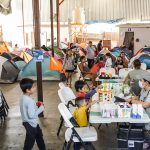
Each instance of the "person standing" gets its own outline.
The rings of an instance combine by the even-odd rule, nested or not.
[[[86,48],[87,55],[86,53],[88,63],[88,67],[91,69],[94,63],[95,49],[93,45],[92,46],[92,41],[89,41],[88,46]]]
[[[102,40],[100,40],[97,46],[98,54],[102,49]]]
[[[23,93],[23,94],[20,100],[20,110],[23,123],[24,128],[25,126],[26,132],[26,136],[24,144],[24,146],[23,150],[32,150],[33,147],[36,140],[37,144],[37,145],[39,149],[40,150],[46,150],[42,131],[38,123],[38,115],[44,111],[44,107],[42,102],[38,102],[36,105],[36,103],[31,97],[31,96],[35,91],[36,89],[34,85],[34,81],[33,80],[28,78],[25,78],[20,81],[20,87]]]
[[[72,54],[72,50],[70,49],[68,49],[65,56],[63,65],[63,69],[64,69],[66,73],[67,83],[66,84],[71,87],[72,78],[72,74],[73,74],[75,68],[74,63],[75,62],[74,58]]]

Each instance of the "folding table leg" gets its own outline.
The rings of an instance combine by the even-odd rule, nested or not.
[[[58,129],[57,136],[59,136],[60,131],[62,127],[64,120],[62,116],[61,115],[60,120],[61,120],[60,125]]]
[[[98,127],[99,130],[102,125],[102,122]],[[105,124],[107,128],[108,126],[107,122],[106,124]]]
[[[99,124],[98,129],[99,130],[102,124]]]

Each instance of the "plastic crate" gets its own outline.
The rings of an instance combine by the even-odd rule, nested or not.
[[[121,148],[129,148],[131,150],[143,150],[143,146],[144,140],[129,140],[121,139],[117,139],[118,143],[118,147]]]
[[[144,137],[144,133],[143,126],[135,126],[131,127],[130,132],[129,131],[129,126],[125,125],[120,125],[118,131],[117,138],[122,139],[138,140],[142,140]]]

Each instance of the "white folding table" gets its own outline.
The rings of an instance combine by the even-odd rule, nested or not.
[[[97,103],[93,105],[90,110],[89,118],[89,122],[92,124],[100,124],[107,123],[105,124],[116,123],[132,123],[130,124],[135,123],[142,123],[147,124],[145,123],[150,123],[150,119],[146,112],[144,110],[144,113],[143,118],[139,119],[129,118],[120,118],[116,117],[112,118],[105,118],[101,117],[100,109],[100,105]]]

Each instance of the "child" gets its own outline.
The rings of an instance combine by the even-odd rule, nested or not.
[[[86,104],[85,99],[82,97],[77,97],[75,103],[78,107],[79,108],[76,108],[73,114],[74,118],[79,126],[81,127],[85,127],[88,126],[88,110],[91,106],[95,104],[96,102],[95,100],[90,103]],[[79,150],[81,147],[81,143],[74,143],[74,150]],[[88,145],[89,143],[87,142],[84,144]]]
[[[75,82],[75,88],[77,93],[76,94],[77,97],[82,97],[86,99],[86,100],[91,98],[97,91],[97,89],[96,88],[92,90],[91,90],[88,92],[86,83],[84,82],[85,81],[79,80]],[[99,85],[98,88],[102,88],[102,85]]]
[[[106,53],[105,58],[106,56],[105,68],[112,68],[113,64],[111,54],[110,53]]]
[[[36,89],[34,85],[34,81],[31,79],[25,78],[20,81],[20,87],[23,93],[23,94],[20,100],[20,107],[21,115],[23,122],[23,126],[25,127],[26,131],[26,138],[24,144],[24,150],[30,150],[33,148],[35,141],[36,140],[38,147],[41,150],[46,150],[45,145],[43,138],[42,130],[41,129],[38,123],[38,115],[42,112],[44,111],[44,107],[42,102],[41,102],[36,105],[36,103],[30,96],[34,93]],[[39,105],[39,109],[38,107]]]
[[[88,124],[88,120],[87,117],[88,119],[87,114],[88,110],[92,105],[96,103],[96,101],[92,101],[90,104],[89,102],[86,106],[85,99],[82,97],[77,97],[75,102],[78,107],[78,109],[77,107],[73,114],[74,117],[76,121],[80,127],[86,127]]]

